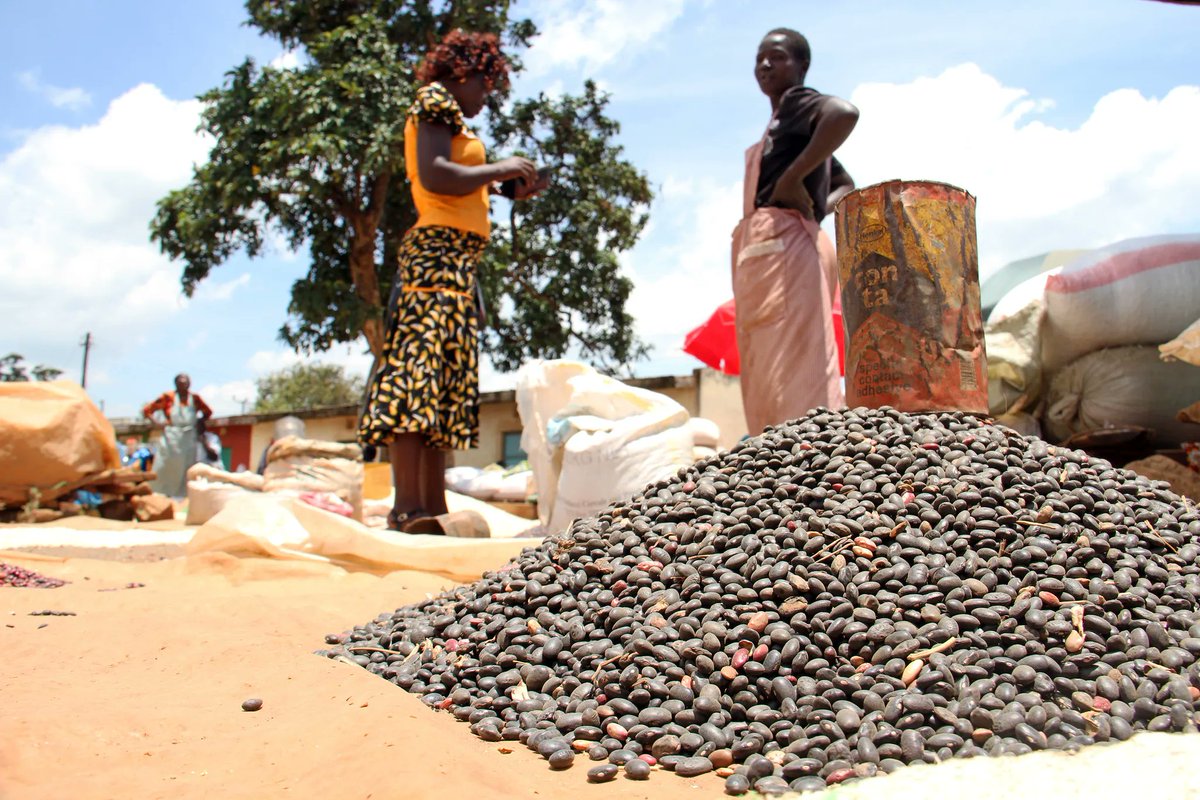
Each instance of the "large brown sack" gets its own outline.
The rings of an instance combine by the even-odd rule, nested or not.
[[[295,436],[287,436],[269,445],[267,456],[267,463],[299,456],[362,461],[362,450],[357,444],[349,443],[345,444],[334,442],[307,439]]]
[[[263,491],[264,477],[255,472],[231,472],[213,467],[208,464],[199,462],[188,468],[186,475],[189,482],[200,480],[212,483],[219,483],[237,486],[250,491]]]
[[[1189,363],[1195,366],[1200,366],[1200,318],[1171,341],[1159,346],[1159,350],[1164,360],[1175,358]]]
[[[173,520],[175,516],[175,507],[172,499],[163,495],[153,493],[148,495],[131,497],[131,502],[134,508],[135,516],[138,521],[145,522]]]
[[[26,502],[31,487],[49,487],[60,482],[70,482],[101,471],[120,467],[114,429],[80,386],[68,381],[0,383],[0,502],[10,504]]]
[[[362,522],[363,465],[358,445],[311,440],[290,436],[273,443],[269,448],[262,492],[298,496],[304,493],[327,493],[335,495],[353,508],[353,519]]]

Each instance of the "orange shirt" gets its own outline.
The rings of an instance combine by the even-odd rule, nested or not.
[[[472,193],[462,196],[438,194],[428,190],[420,183],[417,154],[418,122],[423,121],[449,126],[454,132],[451,147],[450,161],[468,166],[478,166],[486,163],[486,151],[484,145],[465,125],[461,110],[451,94],[439,83],[433,82],[418,90],[415,101],[409,113],[405,128],[405,151],[406,171],[418,217],[415,227],[448,227],[475,233],[486,238],[490,235],[489,202],[489,188],[486,184]]]
[[[162,411],[165,417],[170,420],[171,410],[177,398],[177,393],[173,391],[167,391],[155,400],[143,407],[143,416],[148,418],[156,411]],[[189,392],[189,400],[193,402],[197,413],[206,417],[212,417],[212,410],[195,392]],[[188,405],[184,401],[181,405]]]

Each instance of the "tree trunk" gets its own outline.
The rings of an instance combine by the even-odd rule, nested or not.
[[[374,356],[378,358],[382,353],[385,333],[381,294],[375,265],[375,244],[377,229],[377,219],[371,219],[370,215],[362,214],[351,218],[350,274],[356,295],[364,304],[375,310],[363,323],[362,331]]]

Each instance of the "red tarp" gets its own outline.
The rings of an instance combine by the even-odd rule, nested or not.
[[[735,300],[730,300],[717,308],[707,321],[687,334],[683,348],[685,352],[695,357],[710,367],[731,375],[738,375],[740,371],[740,361],[737,346]],[[839,366],[844,376],[844,331],[839,298],[834,305],[832,323],[837,334]]]

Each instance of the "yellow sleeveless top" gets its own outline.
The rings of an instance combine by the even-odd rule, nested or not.
[[[486,184],[472,193],[462,196],[438,194],[427,190],[420,182],[417,153],[418,122],[423,121],[446,125],[454,131],[450,157],[454,163],[470,166],[486,164],[486,152],[483,143],[466,127],[461,110],[453,96],[439,83],[433,82],[418,90],[415,101],[409,112],[404,132],[406,171],[418,217],[415,227],[448,227],[477,234],[485,238],[490,235],[489,202],[489,188]]]

